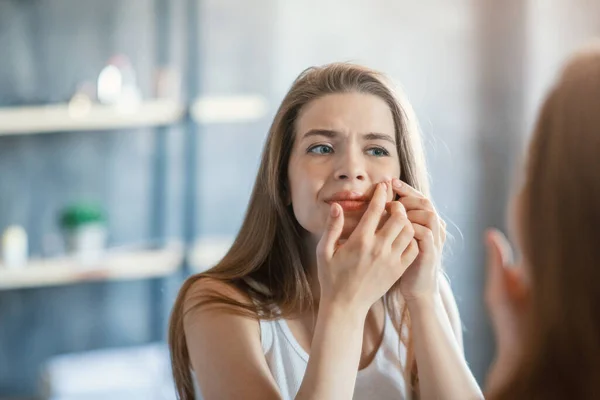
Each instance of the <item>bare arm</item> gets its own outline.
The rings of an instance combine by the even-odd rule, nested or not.
[[[421,397],[425,399],[483,399],[483,395],[469,368],[463,355],[461,326],[455,301],[448,283],[445,279],[440,279],[440,294],[430,299],[417,300],[408,303],[412,324],[416,359],[419,370],[419,386]]]
[[[222,399],[279,399],[280,397],[276,382],[272,376],[263,353],[260,338],[260,329],[258,321],[234,314],[231,306],[203,306],[188,313],[184,320],[184,329],[192,368],[205,400]],[[244,304],[249,301],[243,294],[225,283],[203,279],[192,286],[188,294],[189,304],[193,304],[193,299],[199,299],[207,293],[220,293]]]
[[[203,395],[206,400],[219,399],[280,399],[281,395],[264,357],[260,340],[260,329],[257,321],[249,318],[233,314],[230,307],[220,306],[207,306],[190,313],[185,319],[185,330],[192,366]],[[360,356],[365,316],[360,312],[332,304],[322,304],[319,310],[308,366],[297,399],[348,398],[352,397]],[[199,282],[194,290],[196,295],[202,296],[202,291],[221,292],[238,301],[247,302],[245,296],[228,285],[218,282],[205,280]]]
[[[438,269],[446,237],[444,221],[440,218],[430,200],[420,192],[406,183],[394,180],[394,189],[405,208],[415,231],[415,238],[418,242],[420,254],[418,260],[407,269],[400,282],[400,289],[406,301],[411,318],[411,326],[414,339],[414,349],[419,375],[419,386],[421,397],[425,399],[445,399],[454,400],[481,399],[483,396],[463,356],[461,327],[457,308],[447,280],[441,276]]]
[[[448,279],[444,277],[445,278],[440,279],[439,286],[440,293],[442,301],[456,340],[462,354],[464,354],[464,347],[462,325],[458,308],[451,288]]]
[[[333,203],[325,232],[317,248],[317,252],[321,297],[315,330],[311,346],[311,354],[303,380],[296,399],[352,399],[362,347],[362,341],[365,318],[371,305],[386,293],[418,255],[418,246],[413,238],[414,232],[401,203],[395,202],[390,207],[390,217],[380,231],[375,232],[385,206],[387,185],[379,184],[369,206],[360,223],[343,246],[336,245],[344,226],[343,213],[339,205]],[[205,399],[277,399],[281,397],[262,352],[258,322],[250,318],[234,315],[224,307],[207,306],[189,313],[183,322],[192,365]],[[205,280],[198,283],[197,293],[216,291],[240,302],[250,302],[242,293],[224,283]]]

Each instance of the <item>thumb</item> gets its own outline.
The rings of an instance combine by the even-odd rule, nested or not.
[[[488,249],[494,251],[499,259],[501,265],[508,267],[513,264],[513,254],[511,246],[503,233],[496,229],[490,229],[487,234],[488,238]]]
[[[502,267],[502,255],[498,245],[497,238],[495,230],[489,230],[486,234],[485,240],[487,252],[487,271],[490,276],[497,274],[498,269]]]
[[[504,269],[510,267],[512,263],[512,250],[505,236],[499,231],[495,229],[491,229],[486,233],[487,257],[487,266],[489,278],[498,278],[498,282],[504,279]]]
[[[344,224],[344,216],[340,205],[336,203],[331,203],[330,210],[325,229],[317,247],[317,256],[326,259],[330,259],[333,255],[339,238],[342,232]]]

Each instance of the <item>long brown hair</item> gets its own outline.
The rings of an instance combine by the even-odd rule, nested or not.
[[[529,271],[531,288],[524,342],[524,354],[507,385],[491,397],[501,399],[598,399],[600,370],[600,113],[600,42],[577,53],[568,64],[543,105],[530,146],[525,180],[521,197],[520,225],[522,234],[523,256]]]
[[[424,158],[419,131],[410,106],[393,91],[384,76],[377,72],[364,67],[345,63],[336,63],[304,70],[294,82],[274,117],[264,148],[260,165],[243,224],[230,250],[218,264],[206,272],[189,277],[181,288],[172,312],[169,330],[169,340],[174,378],[179,397],[183,400],[194,399],[193,379],[190,369],[190,360],[185,338],[183,316],[191,309],[211,303],[227,304],[235,307],[240,314],[254,318],[270,319],[291,316],[313,307],[309,280],[303,262],[302,239],[305,230],[298,224],[287,201],[288,164],[295,137],[295,122],[304,106],[314,100],[328,94],[351,92],[365,93],[377,96],[385,101],[391,110],[395,126],[396,141],[401,167],[401,179],[428,196],[429,190]],[[243,304],[216,293],[198,298],[190,308],[188,291],[198,280],[207,277],[227,283],[239,289],[252,299],[252,303]],[[397,287],[389,292],[388,310],[399,333],[409,332],[409,316],[406,308],[401,302]],[[410,354],[405,369],[412,382],[416,379],[410,337],[409,333],[400,335]]]

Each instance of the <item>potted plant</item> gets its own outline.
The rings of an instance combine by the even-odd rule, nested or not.
[[[68,206],[61,212],[60,219],[60,225],[65,237],[67,252],[85,262],[92,262],[98,260],[101,256],[106,247],[107,233],[107,221],[106,216],[101,207],[95,204],[89,203],[76,203]]]

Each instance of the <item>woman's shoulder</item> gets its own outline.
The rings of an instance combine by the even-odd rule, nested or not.
[[[241,398],[244,389],[253,393],[265,393],[261,398],[275,398],[277,394],[277,386],[271,375],[262,347],[259,321],[251,316],[253,303],[248,295],[233,283],[206,276],[193,276],[187,283],[187,290],[184,294],[184,320],[183,327],[184,335],[179,335],[185,339],[190,362],[199,385],[207,398]],[[247,382],[241,386],[235,382]],[[249,311],[246,316],[244,310]]]
[[[234,340],[246,341],[250,338],[260,347],[260,329],[259,322],[254,311],[254,306],[249,296],[232,283],[211,277],[203,276],[196,276],[190,278],[183,302],[183,325],[185,334],[190,338],[211,337],[214,344],[221,340],[227,342]]]
[[[184,300],[184,313],[208,311],[238,311],[242,308],[252,308],[253,303],[249,296],[241,289],[236,286],[231,282],[208,276],[193,276],[188,279],[188,285]]]

